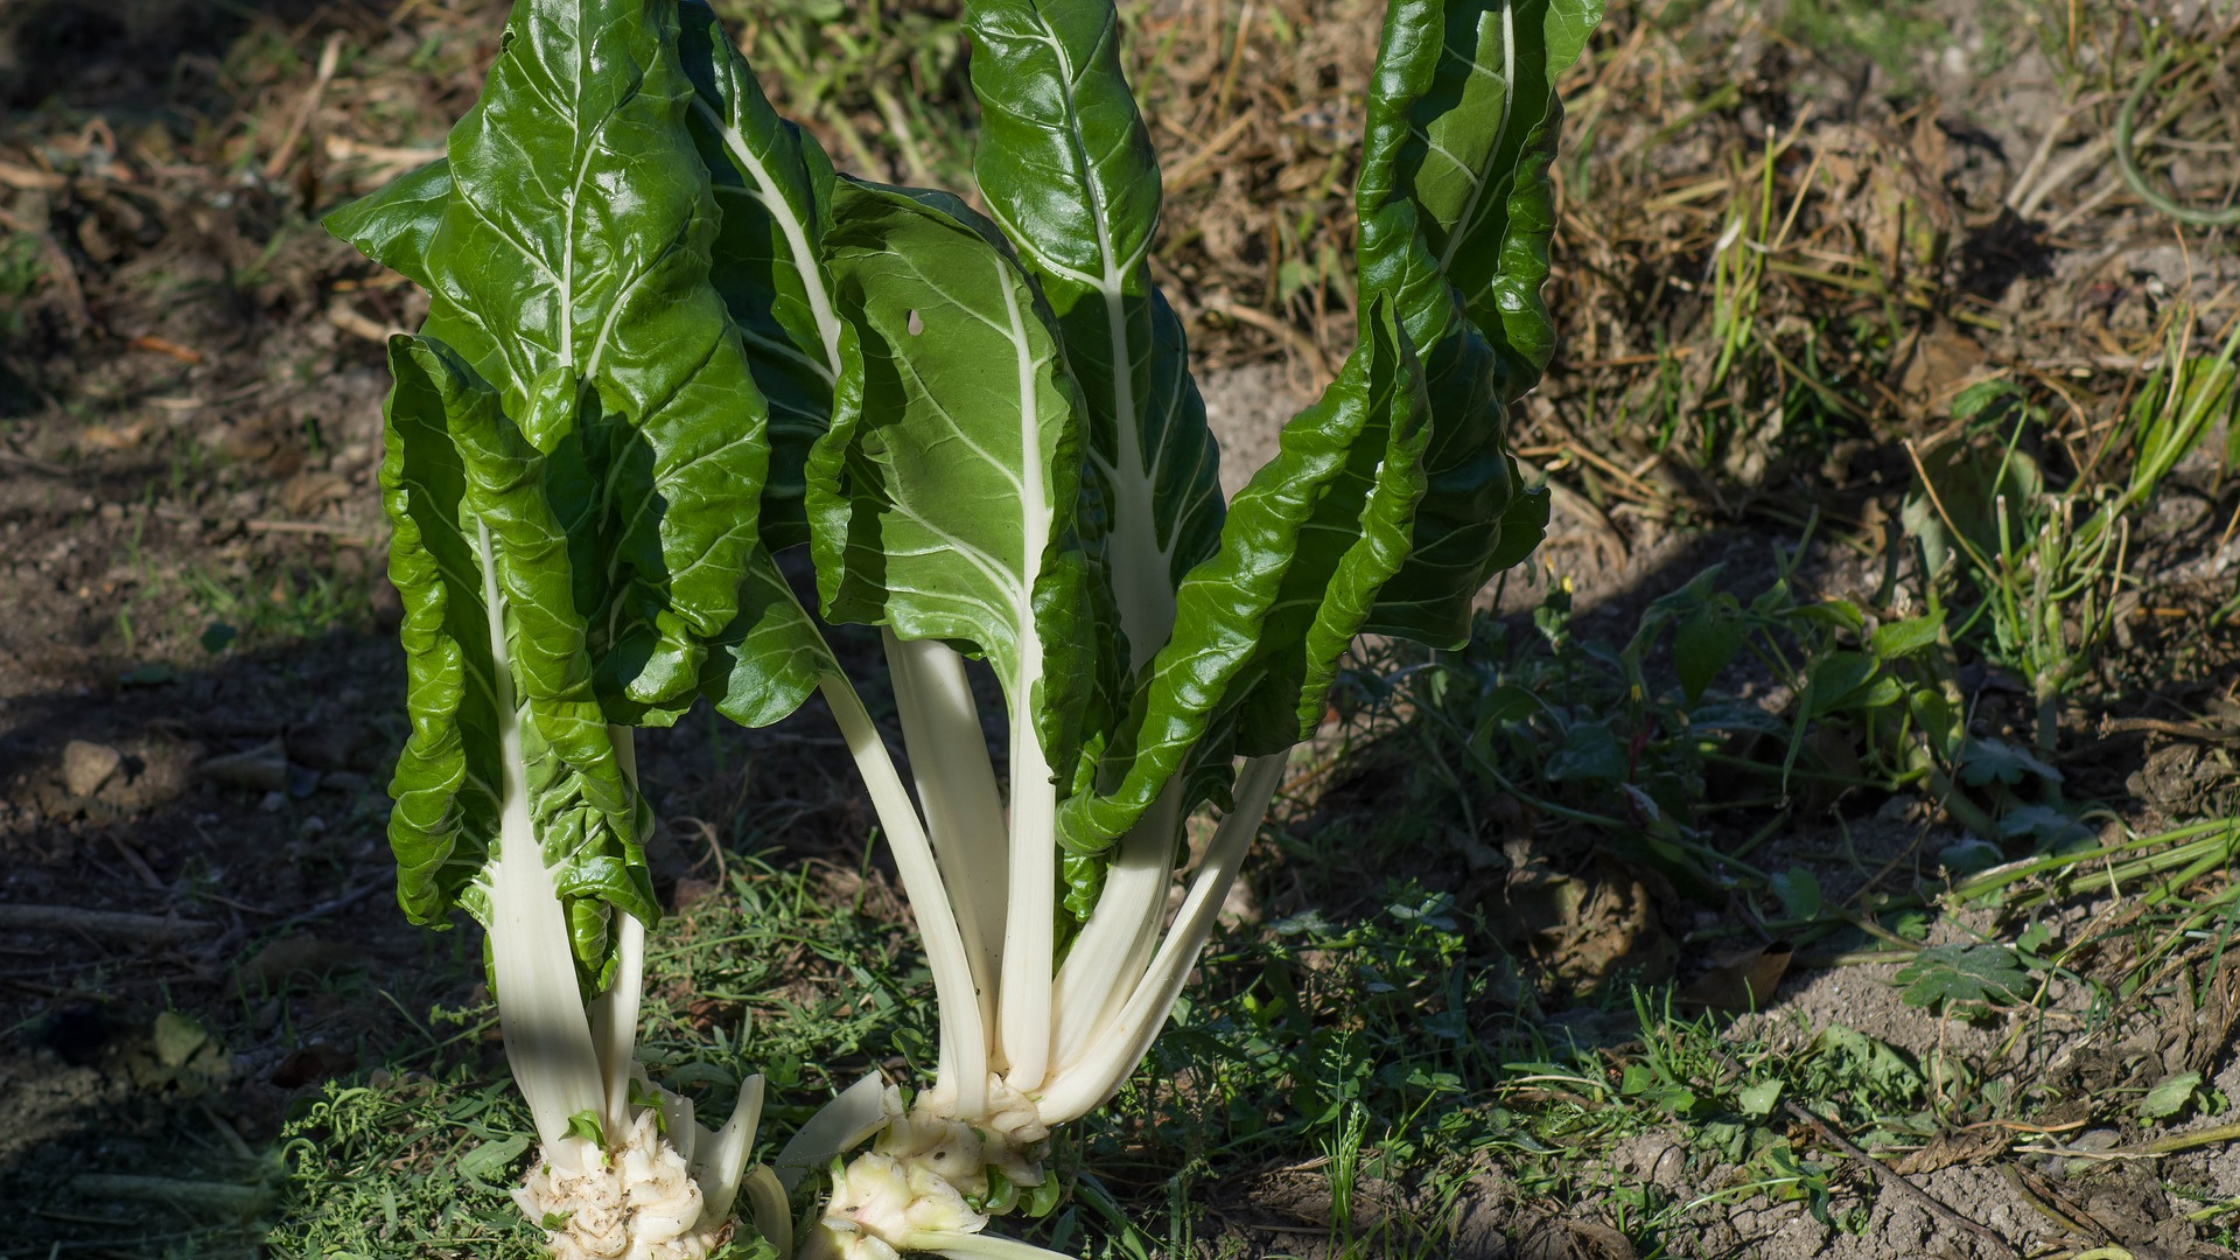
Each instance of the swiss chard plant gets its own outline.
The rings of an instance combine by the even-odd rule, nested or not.
[[[386,490],[411,674],[412,741],[399,765],[392,833],[407,912],[429,922],[461,906],[486,926],[507,1051],[544,1145],[521,1200],[564,1255],[701,1255],[725,1243],[742,1183],[760,1235],[793,1251],[784,1195],[813,1171],[831,1176],[801,1255],[1048,1254],[981,1233],[991,1216],[1055,1202],[1042,1165],[1051,1131],[1109,1099],[1163,1027],[1298,743],[1319,724],[1340,655],[1363,633],[1459,645],[1478,590],[1538,544],[1548,499],[1521,486],[1503,440],[1506,408],[1538,381],[1554,342],[1543,301],[1560,109],[1553,87],[1599,18],[1599,0],[1393,0],[1386,17],[1359,160],[1358,340],[1330,387],[1283,429],[1279,453],[1227,504],[1179,318],[1151,280],[1161,183],[1147,129],[1126,84],[1112,0],[967,0],[979,128],[976,201],[837,175],[813,139],[777,116],[711,12],[690,0],[519,0],[487,87],[438,162],[330,218],[333,229],[431,292],[427,326],[394,346]],[[721,1132],[706,1133],[629,1061],[643,931],[657,917],[639,846],[650,820],[631,771],[631,728],[672,722],[701,695],[742,724],[782,720],[821,691],[862,773],[924,941],[940,1016],[937,1072],[910,1096],[869,1077],[817,1114],[766,1170],[743,1171],[758,1090]],[[819,623],[876,626],[883,640],[910,782],[825,643]],[[984,737],[969,661],[985,662],[1005,711],[1000,759]],[[1170,917],[1188,818],[1208,807],[1221,815]],[[819,615],[797,603],[774,554],[805,546]]]

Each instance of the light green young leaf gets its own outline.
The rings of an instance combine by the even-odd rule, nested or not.
[[[1917,617],[1886,622],[1878,626],[1872,636],[1871,645],[1874,656],[1885,661],[1901,659],[1934,645],[1943,629],[1943,618],[1932,613]]]
[[[1743,1115],[1754,1117],[1762,1117],[1770,1114],[1779,1104],[1783,1092],[1784,1084],[1779,1078],[1773,1078],[1746,1086],[1738,1092],[1737,1098]]]
[[[381,489],[392,524],[391,575],[403,601],[411,734],[396,769],[389,837],[399,863],[399,900],[415,922],[438,923],[454,903],[488,925],[492,908],[482,883],[500,831],[498,791],[506,773],[500,735],[500,689],[491,644],[481,536],[486,530],[507,632],[513,694],[519,703],[529,805],[546,862],[554,871],[577,961],[593,988],[603,985],[611,963],[608,906],[623,909],[649,923],[660,917],[643,861],[644,807],[621,768],[593,683],[594,669],[569,595],[575,579],[569,543],[554,511],[550,460],[533,449],[500,407],[497,393],[448,348],[431,340],[399,338],[391,346],[392,393],[387,410]]]
[[[472,1181],[494,1188],[506,1188],[512,1179],[511,1167],[527,1150],[532,1140],[530,1135],[517,1133],[509,1136],[486,1141],[460,1157],[454,1166],[459,1173]]]
[[[1811,1052],[1821,1074],[1867,1098],[1879,1097],[1891,1106],[1911,1103],[1923,1083],[1920,1071],[1903,1053],[1884,1042],[1841,1024],[1826,1025],[1812,1043]]]
[[[2025,540],[2015,534],[2044,489],[2044,476],[2036,461],[2026,452],[1995,441],[1971,441],[1963,438],[1949,441],[1921,453],[1916,479],[1901,508],[1901,522],[1908,536],[1920,543],[1929,573],[1941,576],[1950,565],[1964,561],[1967,569],[1996,563],[2005,546],[2020,546]],[[2002,544],[1999,509],[2003,499],[2008,513],[2008,536]]]
[[[2154,1086],[2139,1103],[2138,1113],[2141,1118],[2150,1121],[2167,1120],[2178,1116],[2192,1101],[2194,1094],[2202,1085],[2203,1075],[2195,1070],[2170,1075]]]
[[[1818,919],[1823,905],[1821,888],[1815,876],[1805,867],[1791,867],[1785,871],[1774,874],[1770,879],[1771,889],[1780,901],[1786,914],[1793,920],[1808,921]]]

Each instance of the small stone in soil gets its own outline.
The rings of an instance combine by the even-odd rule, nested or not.
[[[120,767],[123,756],[115,749],[107,745],[72,739],[65,747],[62,760],[65,787],[74,798],[91,797]]]

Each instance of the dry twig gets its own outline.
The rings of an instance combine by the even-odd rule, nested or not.
[[[314,79],[262,170],[267,181],[279,179],[291,162],[295,147],[310,122],[337,67],[344,34],[338,30],[328,36],[320,55]]]

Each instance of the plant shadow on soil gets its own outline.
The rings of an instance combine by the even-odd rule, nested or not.
[[[313,0],[248,0],[220,3],[209,0],[128,0],[112,5],[82,5],[63,0],[28,0],[0,17],[0,110],[28,110],[64,94],[78,107],[141,109],[159,104],[178,90],[181,63],[214,63],[238,36],[260,22],[280,22],[292,27],[318,17],[325,7]]]

